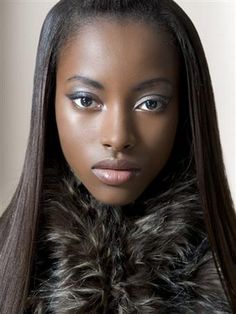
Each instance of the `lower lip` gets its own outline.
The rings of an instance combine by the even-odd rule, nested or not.
[[[128,181],[132,178],[137,176],[139,173],[139,171],[137,170],[118,170],[104,169],[100,169],[94,168],[96,169],[92,169],[93,172],[103,183],[111,185],[119,185]]]

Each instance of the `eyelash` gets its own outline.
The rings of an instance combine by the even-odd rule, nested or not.
[[[138,111],[158,112],[163,112],[166,108],[170,100],[170,97],[165,96],[161,95],[155,95],[155,97],[147,96],[146,95],[146,100],[143,101],[137,106],[135,108],[139,107],[140,105],[144,105],[146,102],[151,101],[156,101],[161,103],[161,105],[159,105],[157,109],[152,110],[146,109],[142,109]],[[89,93],[73,93],[66,96],[73,102],[73,103],[75,107],[81,110],[98,110],[101,108],[102,104],[99,104],[100,108],[99,109],[95,109],[92,107],[91,106],[87,107],[82,105],[80,106],[77,104],[76,104],[75,100],[86,98],[92,101],[92,102],[95,101],[96,103],[96,100],[93,95],[92,95]]]

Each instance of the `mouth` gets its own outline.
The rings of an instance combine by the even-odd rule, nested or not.
[[[99,180],[106,184],[111,185],[119,185],[127,182],[133,178],[139,175],[141,170],[139,166],[135,163],[127,160],[107,159],[102,161],[101,161],[96,164],[91,168],[93,172]]]
[[[140,170],[129,170],[101,169],[95,168],[91,170],[93,171],[93,172],[97,177],[100,180],[104,183],[110,185],[119,185],[123,183],[125,183],[132,179],[134,177],[138,176],[140,172]]]

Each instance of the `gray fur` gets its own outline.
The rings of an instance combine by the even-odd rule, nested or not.
[[[201,208],[197,191],[195,178],[187,177],[182,180],[177,180],[166,190],[147,200],[143,199],[125,207],[104,205],[97,201],[91,196],[83,185],[78,185],[74,176],[70,176],[59,182],[55,180],[51,172],[44,187],[44,198],[42,202],[43,213],[39,225],[45,227],[40,230],[38,248],[35,261],[34,277],[32,282],[31,295],[28,300],[30,310],[26,313],[45,314],[106,313],[133,314],[137,313],[186,314],[196,313],[201,314],[210,313],[216,314],[231,313],[229,305],[226,298],[215,266],[207,237]]]

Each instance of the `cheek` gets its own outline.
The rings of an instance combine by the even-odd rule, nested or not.
[[[85,119],[81,119],[71,107],[71,104],[67,104],[60,102],[56,102],[56,121],[61,147],[65,158],[71,167],[76,168],[80,167],[80,160],[83,164],[86,161],[87,157],[91,156],[91,151],[93,146],[94,140],[92,139],[93,131],[88,129],[88,125]]]
[[[142,131],[143,135],[143,140],[146,146],[147,154],[149,157],[150,170],[151,169],[157,173],[158,173],[167,161],[171,153],[175,138],[178,122],[178,112],[174,111],[171,115],[167,115],[162,117],[154,123],[150,123],[146,129]]]

